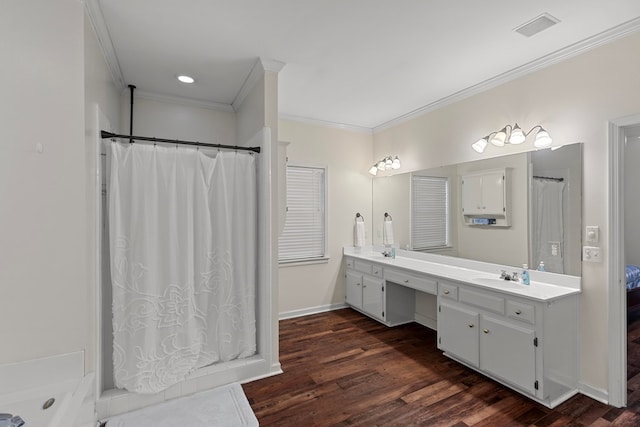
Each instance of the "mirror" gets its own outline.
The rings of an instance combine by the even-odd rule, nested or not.
[[[449,218],[448,245],[428,252],[512,266],[519,268],[526,262],[534,270],[542,260],[546,271],[581,276],[582,184],[582,143],[575,143],[556,148],[514,154],[390,176],[380,176],[373,179],[373,203],[372,240],[374,245],[383,245],[382,233],[384,214],[389,213],[393,220],[394,245],[402,249],[411,249],[411,184],[413,175],[437,177],[447,177],[449,182]],[[505,168],[508,172],[506,180],[510,221],[508,226],[476,225],[465,224],[461,209],[462,176],[479,172]]]

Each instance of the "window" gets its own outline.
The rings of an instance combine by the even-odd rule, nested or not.
[[[413,175],[411,188],[412,206],[411,231],[412,246],[413,250],[435,249],[449,246],[450,217],[449,212],[449,180],[445,177],[433,177]]]
[[[279,240],[279,260],[281,264],[326,260],[327,247],[326,234],[326,167],[315,167],[291,165],[287,165],[286,180],[287,184],[286,197],[287,203],[285,225]]]

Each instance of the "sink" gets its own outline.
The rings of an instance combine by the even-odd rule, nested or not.
[[[471,280],[480,284],[501,288],[522,289],[522,287],[527,286],[520,283],[515,282],[497,278],[492,278],[483,277],[479,278],[475,278]]]

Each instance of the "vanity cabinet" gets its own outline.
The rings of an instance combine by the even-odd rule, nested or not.
[[[383,268],[380,264],[367,262],[351,258],[346,258],[346,265],[345,280],[346,286],[345,301],[348,305],[364,314],[377,320],[388,326],[395,326],[413,321],[415,316],[415,288],[422,289],[433,289],[434,295],[436,282],[432,280],[425,281],[425,279],[390,268]],[[412,287],[404,286],[393,282],[399,282],[403,284],[411,284]],[[394,280],[389,281],[387,274]]]
[[[345,296],[345,302],[351,306],[368,315],[382,321],[385,321],[385,295],[384,282],[382,278],[382,268],[374,264],[355,260],[350,260],[347,264],[345,276],[346,289]]]
[[[462,212],[465,224],[483,224],[483,222],[477,222],[475,218],[491,219],[496,221],[485,225],[504,226],[509,225],[509,205],[508,169],[499,169],[475,173],[462,176],[462,190],[461,192]]]
[[[462,283],[444,283],[438,295],[438,347],[448,356],[552,407],[576,391],[577,372],[574,366],[577,360],[577,298],[573,296],[547,303],[528,300],[510,295],[476,288]]]

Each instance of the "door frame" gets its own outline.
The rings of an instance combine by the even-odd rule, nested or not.
[[[608,310],[608,343],[609,349],[608,372],[608,390],[609,404],[618,407],[626,406],[627,400],[627,344],[626,340],[627,330],[627,321],[625,275],[624,209],[624,159],[625,143],[627,135],[626,128],[640,124],[640,115],[633,115],[610,121],[608,125],[609,167],[610,172],[608,213],[609,219],[608,293],[609,297]]]

